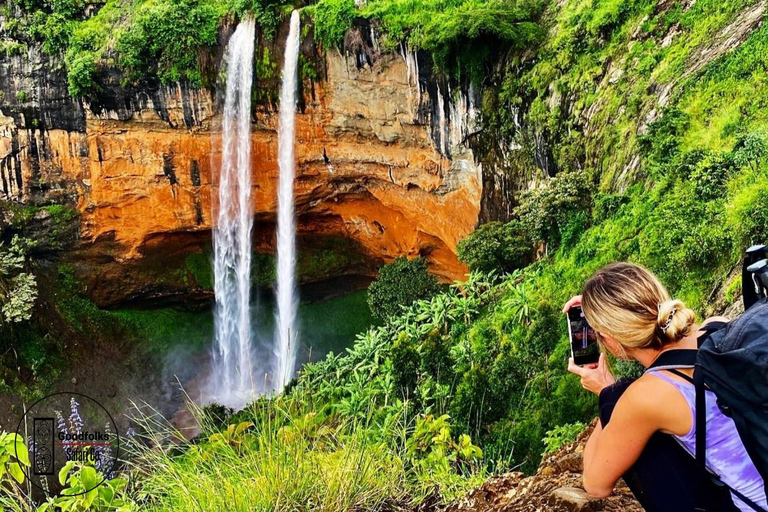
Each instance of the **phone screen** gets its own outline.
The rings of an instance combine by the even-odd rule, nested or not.
[[[600,353],[596,333],[588,323],[580,306],[575,306],[570,308],[567,314],[571,347],[571,353],[576,365],[584,365],[598,362]]]

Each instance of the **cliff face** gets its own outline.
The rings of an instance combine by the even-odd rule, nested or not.
[[[217,194],[216,176],[221,154],[219,102],[213,91],[177,86],[136,89],[109,88],[96,103],[79,102],[68,97],[64,73],[33,48],[27,54],[10,58],[2,67],[4,96],[0,106],[0,198],[28,205],[70,203],[79,212],[79,235],[69,257],[90,294],[100,305],[113,305],[126,301],[210,293],[189,279],[183,261],[187,254],[204,251],[210,246],[213,202]],[[482,188],[480,168],[462,142],[473,121],[475,99],[461,91],[453,94],[429,76],[428,57],[379,52],[374,39],[366,37],[358,49],[343,56],[333,49],[324,56],[324,80],[303,82],[303,100],[297,119],[297,177],[295,185],[300,245],[308,246],[318,239],[346,239],[357,252],[358,266],[335,271],[372,274],[379,263],[401,256],[425,255],[434,273],[446,280],[460,278],[467,270],[456,259],[455,244],[477,224]],[[273,252],[278,178],[277,151],[277,113],[274,107],[255,109],[252,127],[253,208],[256,216],[254,239],[259,252]],[[317,52],[311,42],[303,44],[303,53]]]

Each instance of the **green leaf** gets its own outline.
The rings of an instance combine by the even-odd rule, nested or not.
[[[111,486],[111,482],[110,485],[103,485],[98,487],[98,492],[102,498],[99,500],[105,503],[110,503],[114,500],[115,490]]]
[[[94,485],[94,487],[87,491],[83,499],[83,505],[86,510],[89,510],[94,501],[98,496],[98,487]]]
[[[20,484],[24,482],[25,476],[18,462],[15,461],[8,465],[8,473]]]
[[[80,479],[84,486],[86,490],[90,490],[96,487],[100,484],[102,480],[97,472],[94,467],[88,466],[84,466],[81,470],[80,475]]]
[[[122,478],[115,478],[111,480],[110,479],[109,484],[115,491],[119,491],[127,486],[127,480]]]
[[[238,435],[248,428],[252,427],[254,424],[251,422],[241,422],[237,427],[235,431],[235,435]]]
[[[72,469],[75,465],[75,461],[69,461],[64,465],[60,471],[58,476],[59,478],[59,483],[64,486],[67,480],[67,476]]]
[[[30,466],[30,461],[27,447],[22,441],[17,439],[15,443],[15,456],[18,460],[20,462],[26,466]]]

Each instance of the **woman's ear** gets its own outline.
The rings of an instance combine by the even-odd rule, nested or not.
[[[608,334],[600,333],[604,345],[609,352],[615,357],[621,359],[626,359],[627,355],[626,351],[623,346]]]

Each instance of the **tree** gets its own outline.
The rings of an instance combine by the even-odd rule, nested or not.
[[[584,224],[587,218],[586,213],[591,210],[592,202],[590,184],[585,174],[581,172],[562,173],[548,181],[545,186],[525,192],[521,197],[519,206],[515,209],[515,213],[518,217],[525,232],[535,240],[543,241],[550,246],[558,246],[563,240],[563,234],[569,235],[564,238],[573,238],[574,222]],[[581,225],[581,231],[586,226]]]
[[[519,221],[515,220],[506,223],[495,221],[484,224],[458,243],[458,258],[463,262],[473,271],[489,272],[493,270],[499,270],[503,272],[511,272],[530,263],[532,256],[532,244],[524,232]]]
[[[740,135],[737,139],[733,152],[736,163],[742,166],[749,165],[752,170],[756,172],[768,150],[768,144],[765,133],[761,131],[757,131]]]
[[[30,319],[33,305],[37,295],[37,285],[34,274],[23,272],[25,266],[27,253],[32,244],[29,240],[21,238],[15,235],[9,247],[0,242],[0,324],[7,323],[16,323]]]
[[[368,305],[373,315],[383,320],[400,313],[403,306],[408,306],[417,300],[424,299],[431,299],[439,290],[436,279],[428,273],[426,260],[420,257],[410,260],[404,257],[399,257],[392,263],[384,265],[381,269],[378,278],[368,287]]]

